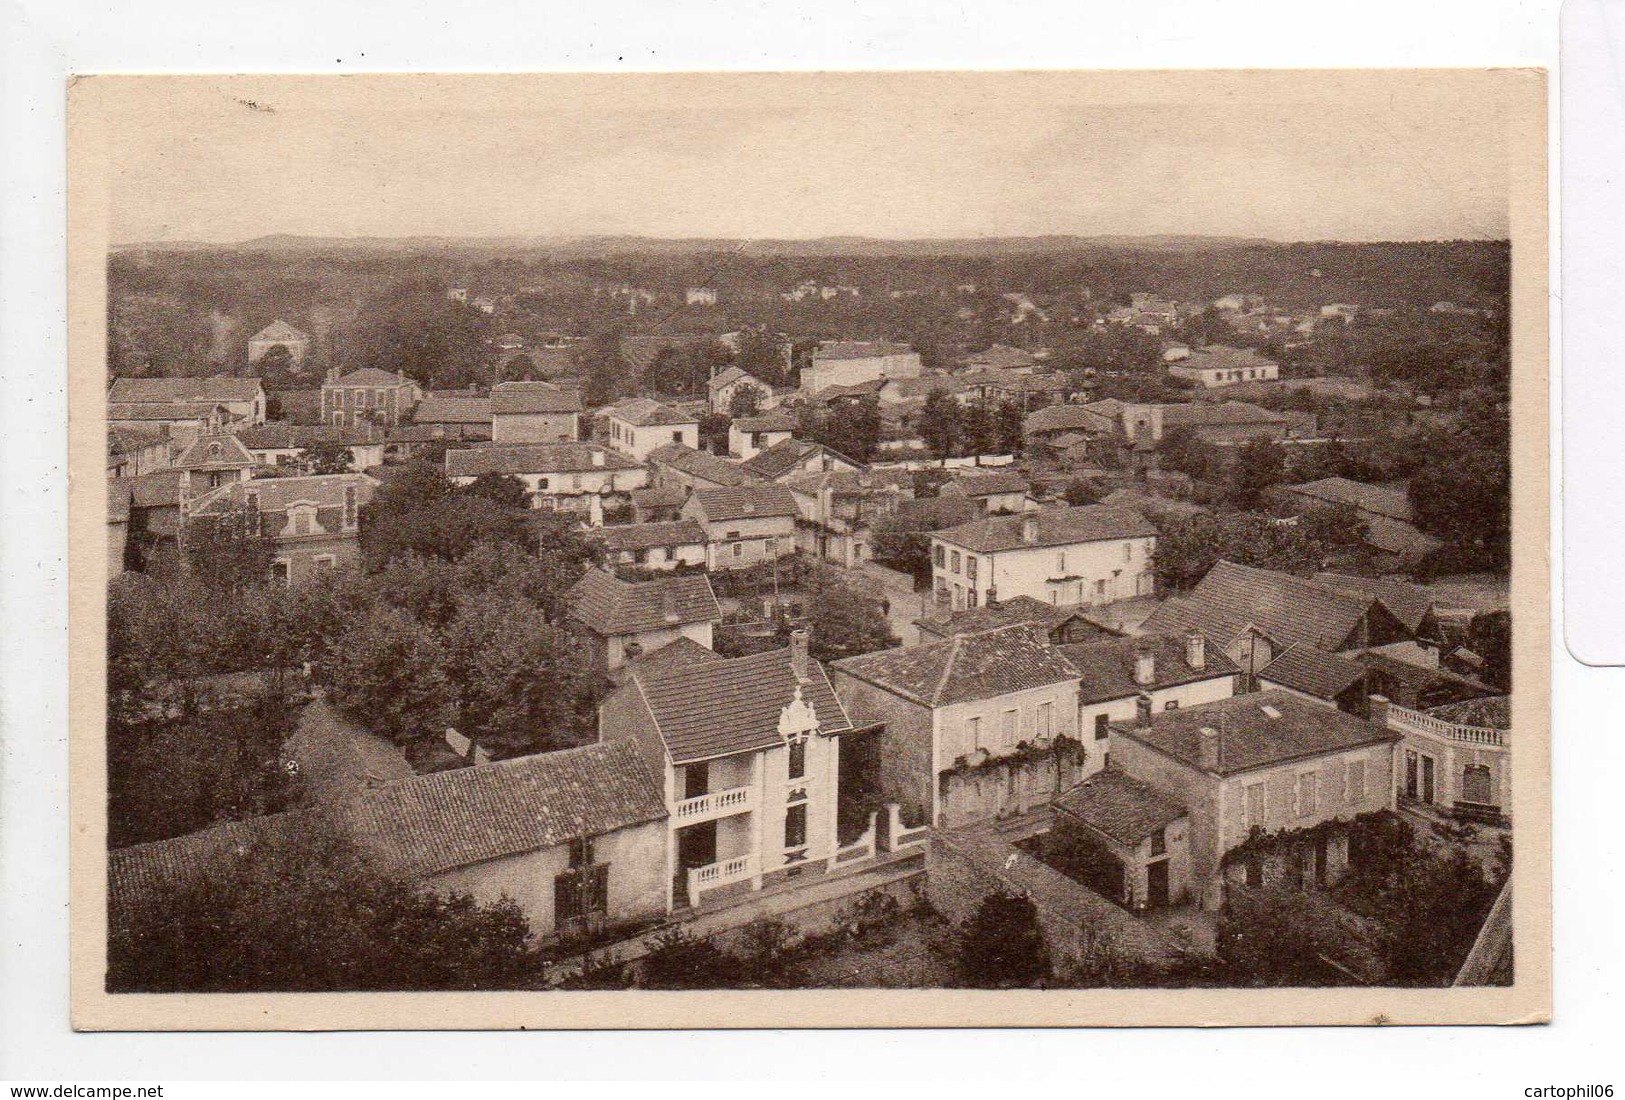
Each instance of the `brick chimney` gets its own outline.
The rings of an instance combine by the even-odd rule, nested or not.
[[[1021,539],[1024,544],[1035,544],[1038,539],[1038,523],[1037,514],[1030,512],[1025,512],[1021,518]]]
[[[1222,739],[1219,731],[1210,727],[1204,727],[1199,730],[1199,750],[1201,766],[1205,769],[1216,771],[1220,766]]]
[[[1139,648],[1135,655],[1134,680],[1137,685],[1146,686],[1156,682],[1156,661],[1154,651],[1149,648]]]
[[[998,589],[990,586],[986,594],[985,605],[989,608],[995,608],[999,606]]]
[[[1186,664],[1194,670],[1203,670],[1205,666],[1205,637],[1199,632],[1193,630],[1186,635]]]
[[[1388,723],[1388,713],[1391,701],[1385,696],[1380,694],[1371,694],[1369,698],[1369,722],[1387,729]]]
[[[798,683],[806,683],[810,681],[810,665],[808,649],[809,633],[806,628],[797,628],[790,633],[790,655],[791,667]]]

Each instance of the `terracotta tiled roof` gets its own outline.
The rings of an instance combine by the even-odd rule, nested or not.
[[[366,428],[346,428],[333,425],[272,423],[263,425],[245,427],[232,434],[247,448],[253,450],[298,449],[324,444],[334,444],[343,446],[384,442],[382,434],[374,434]]]
[[[1241,695],[1222,701],[1157,713],[1146,726],[1114,726],[1114,734],[1140,742],[1189,766],[1223,776],[1397,740],[1399,735],[1323,704],[1306,700],[1282,690]],[[1214,768],[1203,767],[1199,732],[1205,727],[1219,732],[1218,766]]]
[[[687,501],[688,492],[685,488],[658,486],[632,490],[630,495],[633,505],[640,508],[680,507]]]
[[[294,811],[216,825],[192,834],[115,849],[108,854],[110,917],[144,905],[166,905],[177,891],[228,874],[259,844],[278,845],[288,840],[308,816]]]
[[[753,376],[738,366],[731,366],[719,372],[709,380],[708,388],[713,391],[717,390],[731,383],[741,379],[748,378],[755,380]]]
[[[1250,404],[1236,401],[1227,401],[1222,403],[1200,402],[1162,405],[1162,417],[1165,430],[1181,427],[1232,426],[1255,424],[1281,424],[1287,421],[1281,414]]]
[[[612,525],[594,529],[593,533],[610,552],[637,551],[652,548],[706,543],[706,534],[700,524],[690,519],[665,522]]]
[[[601,636],[608,637],[669,628],[685,624],[720,620],[722,616],[708,577],[702,573],[679,575],[637,582],[624,581],[600,569],[592,569],[570,590],[571,616]]]
[[[483,473],[520,474],[629,470],[639,468],[639,464],[628,456],[594,443],[544,443],[534,444],[506,445],[450,450],[445,455],[447,477],[476,477]]]
[[[1341,693],[1364,680],[1367,670],[1366,665],[1307,645],[1295,644],[1284,650],[1258,672],[1260,678],[1324,700],[1334,700]]]
[[[1283,490],[1313,497],[1331,503],[1347,503],[1363,511],[1405,521],[1413,520],[1413,511],[1405,488],[1365,483],[1339,477],[1331,477],[1305,483],[1282,486]]]
[[[791,491],[784,485],[766,483],[727,488],[697,489],[690,499],[690,506],[696,507],[703,522],[712,523],[739,520],[794,516],[799,512]]]
[[[352,817],[358,835],[384,854],[400,873],[430,875],[477,863],[552,847],[665,818],[667,813],[662,785],[629,741],[590,745],[410,778],[386,784],[361,796]]]
[[[809,495],[818,493],[827,488],[839,495],[857,495],[868,493],[901,491],[912,497],[913,486],[912,475],[908,470],[874,469],[863,471],[838,469],[826,471],[795,474],[785,479],[782,484],[794,491]]]
[[[131,453],[147,447],[164,443],[170,438],[167,428],[162,425],[118,425],[109,427],[107,431],[109,455],[119,455]]]
[[[653,399],[640,397],[622,401],[606,410],[610,416],[634,426],[656,426],[694,424],[699,423],[695,417]]]
[[[1433,599],[1424,588],[1401,581],[1379,578],[1358,577],[1332,573],[1319,573],[1313,578],[1316,584],[1358,598],[1376,599],[1413,635],[1420,627],[1433,606]]]
[[[1107,768],[1091,776],[1056,799],[1054,805],[1057,811],[1084,823],[1122,845],[1132,847],[1162,828],[1188,815],[1188,809],[1174,797],[1115,768]]]
[[[963,472],[956,473],[949,484],[967,496],[975,497],[1013,493],[1025,493],[1030,489],[1029,481],[1019,473],[1011,470],[997,470],[993,471]]]
[[[252,401],[261,391],[261,379],[254,377],[217,376],[208,377],[178,378],[116,378],[110,388],[107,399],[111,403],[143,404],[222,403]]]
[[[286,513],[289,506],[297,502],[314,502],[318,508],[318,523],[331,533],[338,528],[340,514],[344,506],[346,489],[355,488],[358,508],[368,502],[378,482],[367,474],[349,473],[285,478],[262,478],[223,486],[199,498],[190,510],[193,516],[220,514],[246,505],[248,492],[257,495],[259,512],[268,516]],[[274,523],[267,522],[265,530],[268,535],[276,536],[282,533]]]
[[[417,406],[413,418],[416,424],[460,424],[475,423],[489,426],[492,413],[492,400],[483,396],[428,394]]]
[[[745,470],[763,477],[772,478],[782,475],[792,469],[821,445],[801,440],[790,439],[782,441],[760,452],[741,465]]]
[[[985,350],[970,354],[960,361],[969,369],[1006,369],[1031,366],[1037,361],[1033,355],[1025,350],[1000,344],[994,344]]]
[[[493,415],[563,413],[580,412],[583,407],[579,393],[542,381],[501,382],[491,389],[490,410]]]
[[[291,341],[304,340],[309,338],[307,334],[297,329],[287,322],[277,319],[251,337],[251,341]]]
[[[738,418],[732,421],[731,427],[741,432],[765,432],[794,431],[797,425],[796,417],[789,412],[776,410],[756,416]]]
[[[183,473],[173,469],[155,471],[131,479],[132,506],[140,508],[178,507]]]
[[[813,360],[828,360],[857,359],[891,355],[900,355],[913,353],[914,349],[908,345],[881,341],[832,341],[823,344],[812,352]]]
[[[927,525],[935,530],[969,522],[980,514],[980,506],[969,498],[958,496],[940,496],[899,501],[895,513],[902,519]]]
[[[1044,630],[1019,624],[906,648],[865,654],[835,662],[835,669],[926,706],[939,707],[961,702],[994,698],[1013,692],[1078,680],[1078,671],[1051,645]]]
[[[110,403],[107,408],[107,421],[112,422],[130,421],[139,422],[179,422],[193,420],[206,420],[222,407],[218,402],[205,402],[149,403]]]
[[[1119,422],[1109,415],[1082,405],[1066,404],[1057,404],[1035,411],[1027,416],[1022,426],[1026,434],[1067,431],[1101,434],[1117,430]]]
[[[760,479],[739,464],[677,442],[672,442],[648,453],[648,461],[653,465],[664,465],[720,487],[731,487],[757,483]]]
[[[1188,664],[1186,638],[1182,635],[1161,634],[1108,639],[1059,646],[1059,650],[1076,669],[1080,677],[1080,703],[1093,703],[1131,697],[1144,692],[1240,673],[1238,666],[1218,647],[1204,645],[1204,668],[1198,669]],[[1141,686],[1135,679],[1137,656],[1143,650],[1153,657],[1153,676],[1150,683]]]
[[[743,657],[634,675],[623,691],[637,691],[663,738],[673,764],[768,748],[784,743],[777,726],[783,709],[796,697],[798,686],[803,699],[813,707],[824,733],[839,733],[853,728],[820,663],[809,660],[809,682],[798,685],[787,649],[778,649]]]
[[[332,382],[326,383],[327,387],[347,388],[352,387],[396,387],[414,384],[412,380],[400,374],[376,368],[363,368],[343,375]]]
[[[933,533],[933,537],[978,553],[989,553],[1026,547],[1050,547],[1156,536],[1157,528],[1139,512],[1094,505],[1074,507],[1049,508],[1017,515],[991,517]],[[1022,539],[1023,525],[1030,518],[1036,521],[1036,538],[1031,544]]]
[[[988,606],[957,611],[940,620],[924,619],[915,620],[923,635],[939,638],[949,638],[956,634],[975,634],[1001,627],[1015,625],[1034,625],[1050,631],[1077,617],[1075,610],[1046,604],[1031,597],[1022,595]],[[1108,633],[1103,629],[1097,628],[1103,637]]]
[[[651,677],[663,675],[681,669],[691,669],[728,659],[684,635],[656,649],[631,658],[617,670],[609,673],[611,679],[621,684],[636,674]]]
[[[194,469],[210,467],[255,466],[257,461],[237,436],[231,433],[202,434],[174,460],[173,465],[175,469]]]
[[[1146,631],[1174,631],[1196,628],[1225,647],[1250,624],[1282,646],[1301,643],[1329,652],[1341,651],[1376,601],[1371,597],[1350,596],[1314,582],[1287,574],[1219,561],[1187,597],[1162,604],[1144,623]]]

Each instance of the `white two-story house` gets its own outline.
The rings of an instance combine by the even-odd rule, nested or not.
[[[630,507],[630,493],[648,485],[648,471],[629,456],[592,443],[555,443],[508,446],[485,446],[446,452],[446,476],[456,485],[467,485],[486,472],[515,477],[525,484],[533,508],[569,513],[591,527],[603,525],[605,508]]]
[[[651,768],[662,777],[669,814],[668,859],[672,908],[703,904],[708,897],[766,887],[835,867],[838,852],[837,807],[841,735],[853,728],[821,665],[809,657],[805,632],[793,636],[791,647],[728,660],[694,646],[673,647],[679,658],[631,667],[624,684],[607,698],[599,710],[600,740],[635,742]]]
[[[630,583],[596,567],[588,571],[570,592],[570,620],[579,633],[585,634],[597,668],[611,674],[642,655],[654,653],[683,637],[709,650],[713,642],[713,627],[723,617],[707,575],[702,573],[667,576]]]
[[[933,588],[937,602],[956,610],[985,606],[992,598],[1007,599],[1024,595],[1055,606],[1098,605],[1154,593],[1153,555],[1158,530],[1144,515],[1129,509],[1093,505],[1028,511],[1017,515],[991,517],[932,533]]]
[[[699,423],[696,417],[649,398],[632,398],[605,409],[606,440],[610,447],[630,455],[641,464],[652,451],[671,443],[679,443],[691,448],[699,448]]]

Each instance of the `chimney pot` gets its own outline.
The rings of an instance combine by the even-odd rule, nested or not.
[[[1136,684],[1143,686],[1153,684],[1156,678],[1156,660],[1154,651],[1148,648],[1143,648],[1136,651],[1134,677]]]
[[[809,655],[808,651],[809,633],[806,628],[797,628],[790,633],[790,657],[792,670],[798,683],[807,683],[810,679]]]
[[[1195,670],[1203,670],[1205,666],[1205,638],[1200,632],[1192,631],[1187,635],[1186,644],[1186,663]]]
[[[1219,731],[1210,727],[1204,727],[1199,730],[1201,766],[1205,769],[1216,770],[1220,767],[1221,737]]]

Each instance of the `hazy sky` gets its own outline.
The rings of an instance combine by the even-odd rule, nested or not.
[[[831,235],[902,237],[1189,233],[1346,240],[1502,237],[1508,233],[1508,159],[1504,100],[1481,74],[1414,76],[1370,73],[1310,77],[1115,78],[1017,73],[968,81],[941,75],[477,78],[197,78],[96,81],[103,85],[111,162],[110,235],[114,242],[174,239],[234,241],[272,233],[331,236],[619,234],[798,238]]]

